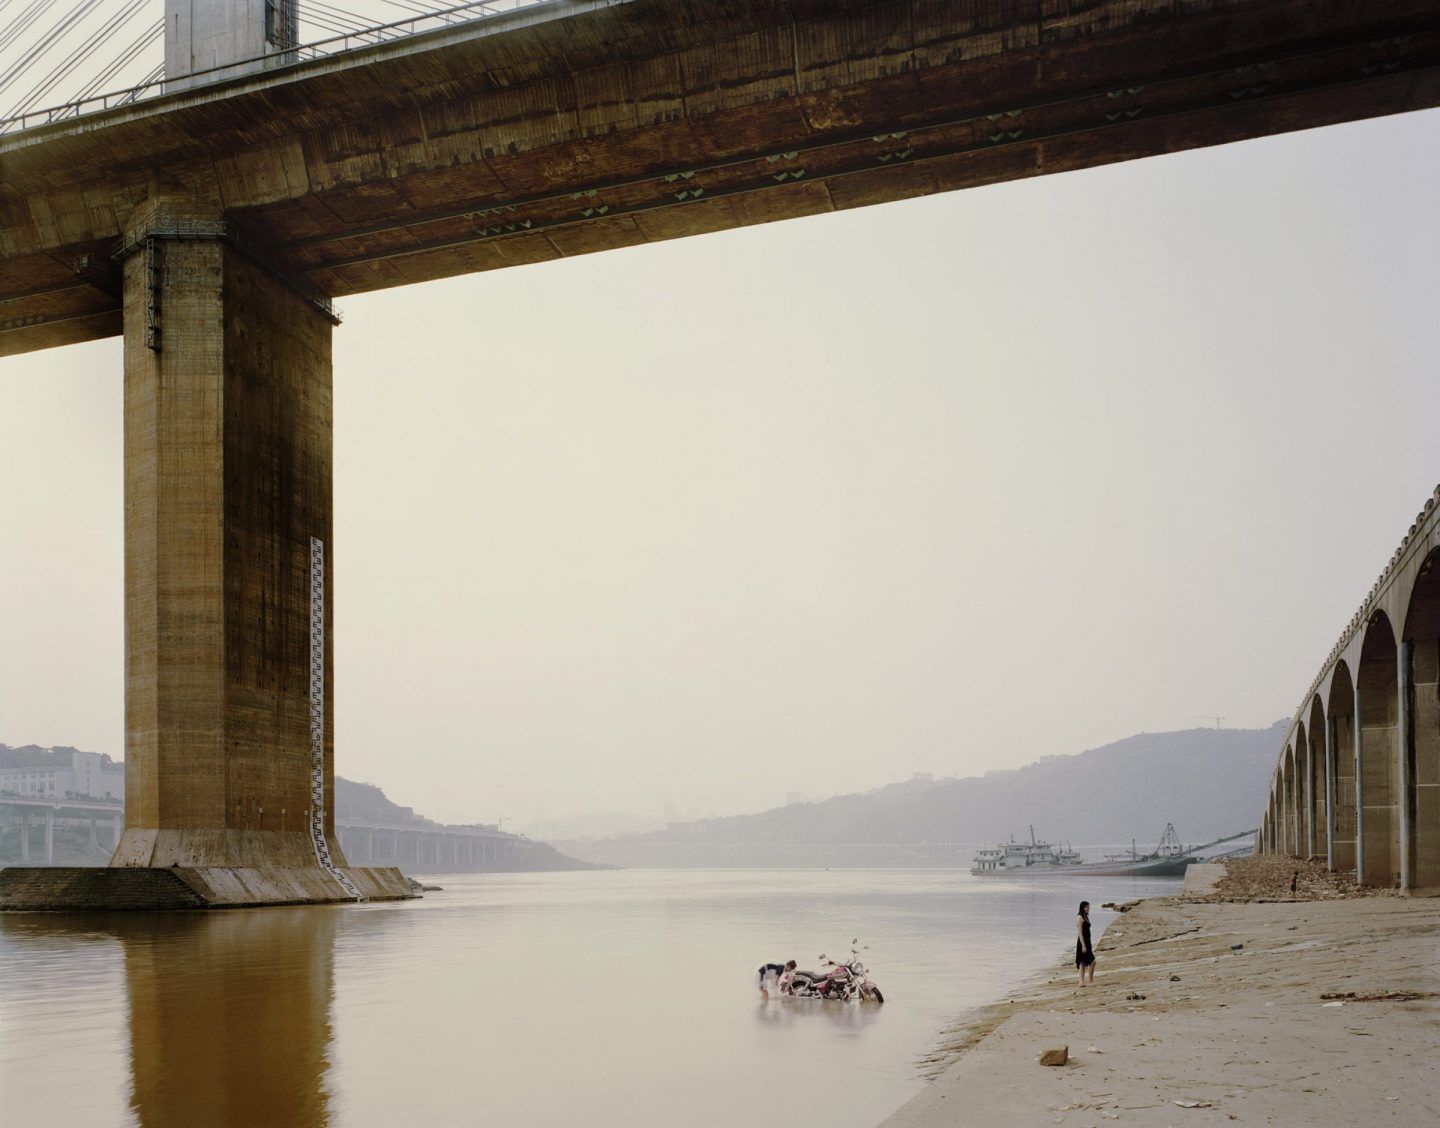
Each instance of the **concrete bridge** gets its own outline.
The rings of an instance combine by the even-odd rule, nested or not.
[[[127,824],[113,867],[203,870],[193,888],[228,888],[226,903],[406,895],[398,870],[348,867],[333,822],[331,426],[333,298],[393,286],[1085,167],[1440,104],[1440,15],[1432,0],[1378,0],[1342,5],[1302,0],[854,0],[733,0],[689,6],[654,0],[560,0],[312,60],[260,28],[266,4],[213,0],[201,28],[172,0],[166,18],[167,94],[13,131],[0,138],[0,355],[124,334]]]
[[[1260,852],[1324,860],[1331,869],[1354,870],[1363,885],[1440,893],[1440,490],[1438,486],[1332,649],[1296,710],[1272,779],[1258,848]]]
[[[478,828],[375,823],[337,819],[335,825],[336,838],[346,857],[359,864],[405,866],[427,872],[448,871],[471,872],[504,866],[535,848],[535,843],[520,836],[488,831]]]
[[[124,822],[124,809],[122,804],[65,799],[57,800],[0,796],[0,824],[14,824],[19,831],[19,852],[21,865],[53,864],[55,853],[55,830],[57,826],[88,825],[91,850],[112,849],[119,843]],[[43,830],[42,845],[33,844],[34,828],[42,826]],[[103,848],[99,827],[105,826]]]

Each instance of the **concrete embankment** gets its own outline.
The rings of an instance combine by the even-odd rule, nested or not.
[[[1111,924],[1098,946],[1096,985],[1080,989],[1068,965],[973,1014],[948,1034],[934,1061],[937,1080],[885,1123],[884,1128],[1124,1124],[1154,1126],[1238,1124],[1319,1127],[1440,1124],[1440,900],[1368,895],[1297,863],[1274,868],[1247,859],[1217,881],[1215,893],[1143,901]],[[1042,1051],[1068,1045],[1069,1061],[1059,1068],[1038,1065]]]

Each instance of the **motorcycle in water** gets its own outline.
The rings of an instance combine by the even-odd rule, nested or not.
[[[884,997],[877,985],[869,979],[867,970],[858,956],[858,939],[852,941],[850,960],[839,962],[829,959],[823,953],[818,957],[824,969],[821,973],[796,969],[780,979],[780,993],[798,997],[815,997],[843,1001],[857,1000],[884,1003]]]

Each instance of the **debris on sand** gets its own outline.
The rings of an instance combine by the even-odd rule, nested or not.
[[[1440,993],[1420,991],[1393,991],[1362,993],[1348,991],[1335,993],[1322,993],[1319,997],[1323,1000],[1381,1001],[1404,1002],[1440,998]]]
[[[1354,871],[1330,872],[1323,861],[1303,861],[1292,858],[1263,856],[1223,859],[1227,874],[1218,880],[1212,893],[1187,896],[1185,900],[1217,902],[1245,902],[1289,900],[1303,901],[1387,895],[1393,892],[1358,885]]]

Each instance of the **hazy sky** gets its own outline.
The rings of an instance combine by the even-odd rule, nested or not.
[[[336,769],[439,819],[483,818],[546,834],[582,812],[737,812],[881,784],[920,771],[967,775],[1224,714],[1227,726],[1261,726],[1289,713],[1440,475],[1440,113],[1428,112],[350,298],[335,338]],[[0,360],[0,742],[67,744],[123,756],[121,348],[111,340]]]

